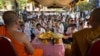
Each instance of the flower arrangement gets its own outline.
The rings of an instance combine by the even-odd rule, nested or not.
[[[48,32],[43,33],[38,36],[40,40],[41,38],[42,42],[46,44],[47,43],[51,41],[54,45],[54,43],[59,43],[59,38],[60,40],[63,36],[63,34],[58,33],[54,33],[50,31],[46,31]]]

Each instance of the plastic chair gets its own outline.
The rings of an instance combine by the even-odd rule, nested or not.
[[[91,46],[90,47],[89,52],[88,50],[88,55],[86,56],[100,56],[100,38],[97,39],[93,41]],[[99,37],[100,37],[100,36],[99,35]]]
[[[0,37],[0,56],[17,56],[17,53],[16,53],[12,43],[10,39],[6,37]]]

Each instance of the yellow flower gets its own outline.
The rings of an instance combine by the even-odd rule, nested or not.
[[[58,33],[54,33],[50,31],[46,31],[48,32],[43,33],[38,36],[40,39],[48,39],[57,38],[58,39],[63,37],[63,34]]]

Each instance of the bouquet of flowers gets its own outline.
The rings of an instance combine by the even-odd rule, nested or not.
[[[54,35],[53,32],[49,31],[44,33],[43,33],[38,36],[40,40],[41,39],[49,39],[53,38]]]
[[[40,39],[41,39],[43,43],[48,43],[50,41],[53,43],[58,43],[59,42],[59,38],[60,40],[63,36],[63,34],[58,33],[54,33],[50,31],[46,31],[48,32],[43,33],[38,36],[39,38]]]

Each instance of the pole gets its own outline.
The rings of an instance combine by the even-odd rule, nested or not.
[[[18,2],[15,0],[14,1],[14,9],[18,15],[19,17],[19,9]]]

